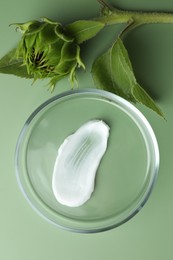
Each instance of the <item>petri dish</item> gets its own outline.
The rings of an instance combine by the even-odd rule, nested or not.
[[[16,177],[20,188],[25,197],[34,210],[41,216],[53,224],[57,226],[71,231],[85,233],[92,233],[104,231],[114,228],[124,223],[130,219],[144,206],[150,195],[158,174],[159,164],[159,150],[157,141],[154,133],[148,121],[138,109],[130,103],[122,98],[106,91],[93,89],[82,89],[69,91],[53,97],[37,108],[30,116],[24,125],[17,142],[15,156]],[[110,128],[110,133],[107,150],[100,164],[96,174],[95,187],[91,197],[86,203],[79,207],[69,207],[58,203],[54,196],[52,189],[52,179],[53,169],[57,154],[58,149],[66,137],[75,132],[80,126],[88,121],[94,119],[100,119],[106,122]]]

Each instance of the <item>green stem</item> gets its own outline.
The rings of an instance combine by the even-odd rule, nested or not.
[[[145,24],[160,23],[167,23],[165,24],[173,23],[173,13],[155,12],[150,12],[130,11],[126,11],[122,10],[115,8],[117,9],[113,9],[109,10],[112,12],[108,15],[104,15],[96,19],[98,21],[102,22],[106,25],[118,24],[123,23],[131,23],[133,20],[133,24],[135,27],[141,25]]]

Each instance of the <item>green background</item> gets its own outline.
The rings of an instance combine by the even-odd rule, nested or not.
[[[125,40],[125,44],[129,52],[137,79],[155,99],[165,114],[167,120],[161,120],[156,114],[144,107],[138,106],[147,118],[154,130],[159,143],[161,160],[158,180],[150,198],[142,210],[128,222],[113,230],[96,234],[82,234],[72,233],[56,228],[37,215],[28,204],[22,195],[18,187],[15,176],[14,157],[16,142],[21,129],[28,117],[38,105],[55,95],[70,88],[69,82],[65,79],[58,84],[53,94],[47,91],[46,81],[39,81],[31,86],[32,81],[1,74],[0,79],[0,116],[1,120],[0,129],[0,230],[0,259],[13,260],[82,259],[93,259],[97,260],[108,259],[113,260],[136,259],[155,259],[160,260],[173,258],[172,236],[173,230],[173,205],[172,201],[173,195],[173,166],[172,162],[173,146],[172,134],[173,130],[173,121],[172,117],[173,107],[173,25],[146,25],[129,33]],[[89,19],[99,15],[99,5],[96,0],[48,0],[29,0],[1,0],[0,7],[0,57],[13,48],[20,38],[20,33],[16,33],[15,28],[7,26],[14,22],[23,22],[45,16],[65,24],[80,19]],[[82,54],[87,70],[78,72],[79,88],[94,87],[90,72],[92,63],[95,58],[110,46],[122,26],[111,26],[106,28],[93,39],[84,44]],[[135,0],[128,1],[124,0],[113,0],[109,2],[121,8],[132,10],[149,10],[173,11],[173,2],[169,0],[143,0],[139,1]]]

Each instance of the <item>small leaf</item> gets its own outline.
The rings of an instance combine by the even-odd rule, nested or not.
[[[68,75],[74,66],[76,66],[76,61],[74,60],[70,61],[62,60],[63,61],[59,62],[55,69],[55,72],[57,72],[57,74],[62,75]]]
[[[73,37],[71,35],[69,36],[63,27],[59,24],[55,27],[55,32],[57,36],[61,39],[66,42],[70,42],[74,41]]]
[[[140,103],[148,107],[163,117],[163,113],[162,112],[152,99],[137,82],[135,77],[131,63],[129,58],[128,53],[121,39],[119,37],[117,40],[109,50],[95,61],[92,68],[92,73],[95,84],[97,87],[114,93],[120,96],[129,101],[136,102]]]
[[[90,39],[96,35],[102,28],[103,30],[104,25],[103,23],[96,21],[80,20],[71,24],[66,27],[67,31],[71,34],[73,38],[75,38],[76,43],[80,44],[85,41]]]
[[[3,57],[0,61],[0,73],[8,74],[12,74],[20,77],[29,78],[33,78],[32,76],[27,73],[26,65],[25,67],[23,64],[23,60],[22,58],[18,58],[17,60],[15,53],[16,55],[16,49],[13,49]]]
[[[76,59],[77,47],[77,45],[72,43],[66,42],[65,42],[62,48],[61,53],[62,56],[64,60],[72,60]]]
[[[44,43],[45,45],[45,41],[47,44],[50,44],[54,42],[56,42],[57,38],[57,36],[55,32],[54,31],[55,25],[53,24],[47,23],[49,24],[45,24],[43,29],[39,32],[39,39],[43,46]]]

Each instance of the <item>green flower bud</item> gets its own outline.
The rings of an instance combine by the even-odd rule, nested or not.
[[[21,31],[23,35],[21,41],[18,46],[16,54],[19,58],[19,56],[23,58],[23,64],[26,66],[28,74],[33,76],[34,81],[38,79],[50,78],[50,86],[53,91],[56,82],[65,77],[68,76],[71,83],[73,84],[76,79],[75,74],[77,68],[81,67],[85,68],[80,56],[80,46],[75,43],[75,39],[72,38],[61,24],[60,24],[43,17],[41,21],[32,21],[22,24],[15,24]]]

